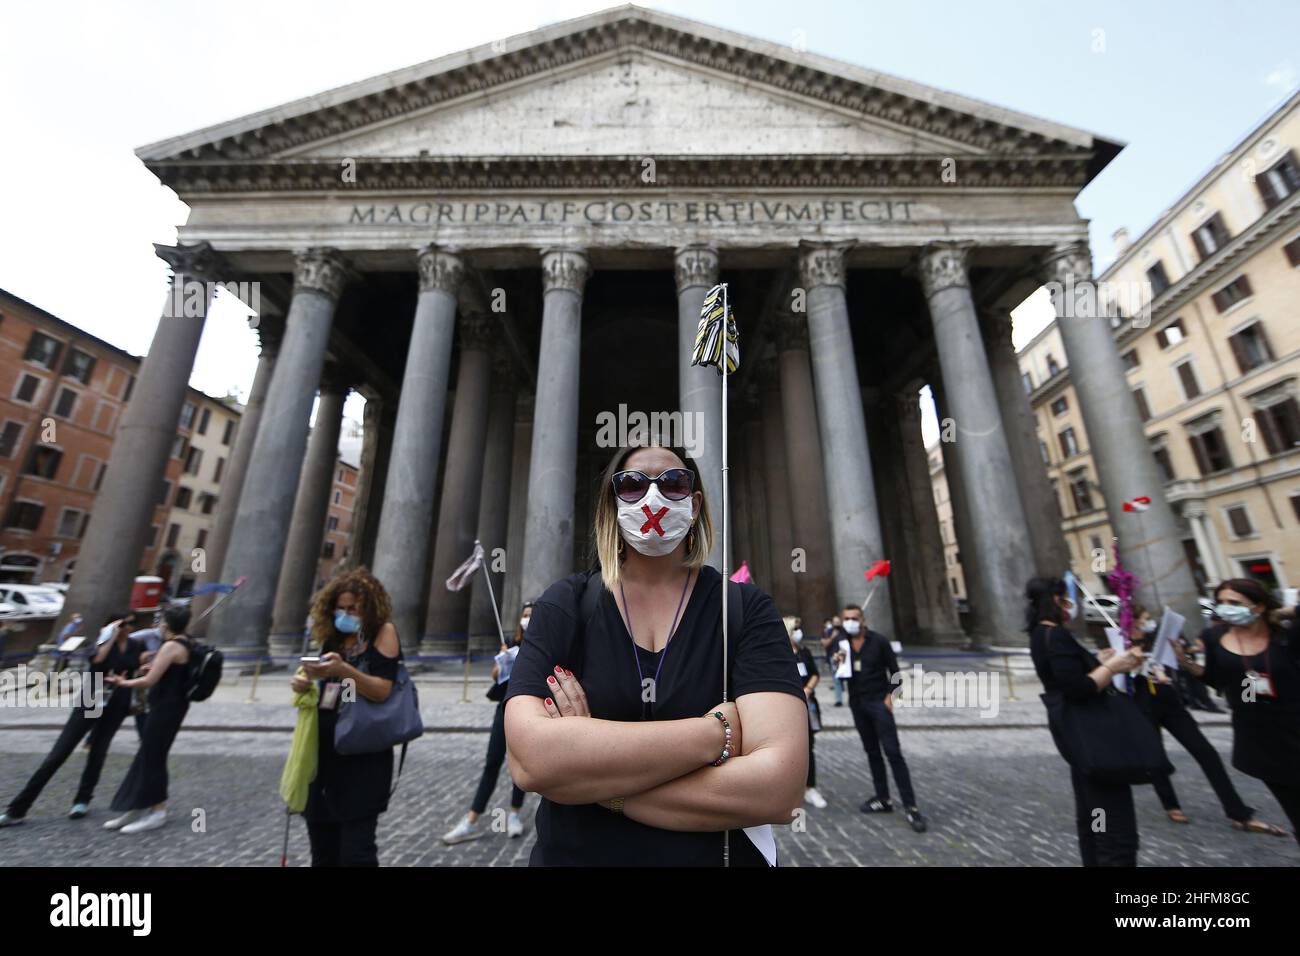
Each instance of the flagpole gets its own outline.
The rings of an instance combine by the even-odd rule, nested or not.
[[[728,703],[728,654],[729,632],[727,591],[729,582],[728,523],[729,508],[728,503],[729,495],[727,403],[728,391],[728,344],[727,340],[728,320],[730,315],[727,294],[727,284],[723,282],[722,351],[720,367],[722,374],[721,442],[722,506],[722,629],[723,638],[722,701]],[[724,868],[729,868],[729,830],[724,830],[723,859]]]

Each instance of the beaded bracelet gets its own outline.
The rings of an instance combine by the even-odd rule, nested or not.
[[[721,721],[724,727],[725,739],[723,750],[719,758],[711,764],[713,766],[721,766],[732,754],[731,748],[733,732],[728,720],[721,711],[716,711],[712,715]]]

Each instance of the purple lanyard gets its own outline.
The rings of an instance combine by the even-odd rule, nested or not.
[[[686,594],[692,579],[692,575],[689,571],[670,630],[669,635],[664,648],[660,655],[660,660],[653,679],[654,686],[658,688],[659,678],[666,656],[666,652],[679,622]],[[632,642],[633,656],[638,672],[638,684],[639,692],[643,692],[645,679],[640,663],[638,647],[635,643],[630,614],[630,608],[627,602],[622,583],[620,581],[620,596],[622,597],[624,610],[627,615],[629,637]]]

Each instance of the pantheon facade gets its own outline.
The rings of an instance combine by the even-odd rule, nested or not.
[[[888,557],[894,570],[868,608],[872,625],[911,643],[1020,642],[1021,590],[1032,573],[1061,574],[1070,560],[1010,340],[1010,310],[1043,283],[1089,280],[1088,230],[1073,201],[1122,146],[1084,131],[670,15],[623,6],[458,53],[141,148],[137,156],[191,208],[175,247],[159,248],[179,283],[256,282],[261,359],[219,499],[217,526],[204,556],[206,580],[248,582],[210,618],[209,641],[253,655],[297,649],[313,581],[344,399],[353,388],[366,396],[361,484],[349,562],[369,565],[388,588],[407,653],[437,655],[494,643],[492,613],[482,586],[451,593],[442,584],[479,538],[488,552],[508,627],[520,603],[588,564],[593,487],[613,451],[598,435],[602,415],[680,411],[699,422],[698,467],[716,518],[721,509],[722,422],[718,373],[687,365],[703,295],[724,280],[739,324],[741,367],[729,383],[730,552],[787,613],[801,613],[809,630],[844,603],[863,601],[871,562]],[[205,320],[166,309],[115,446],[67,603],[93,622],[127,599]],[[1111,466],[1099,476],[1110,507],[1161,486],[1106,322],[1081,317],[1061,324],[1091,437]],[[963,626],[953,606],[921,432],[917,390],[929,383],[936,397],[972,617]],[[1141,549],[1176,606],[1195,607],[1195,590],[1169,506],[1158,499],[1130,549]]]

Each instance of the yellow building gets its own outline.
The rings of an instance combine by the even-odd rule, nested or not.
[[[1300,585],[1300,465],[1300,195],[1300,93],[1296,94],[1235,146],[1143,234],[1131,243],[1125,229],[1115,233],[1115,260],[1098,278],[1099,294],[1119,307],[1112,324],[1140,416],[1165,482],[1164,495],[1182,519],[1185,548],[1201,586],[1231,577],[1252,577],[1278,590]],[[1017,354],[1035,415],[1041,447],[1062,508],[1065,534],[1076,566],[1091,587],[1100,556],[1110,557],[1111,531],[1057,323],[1052,322]],[[1157,490],[1134,489],[1134,497]],[[1140,512],[1124,516],[1140,523]]]

